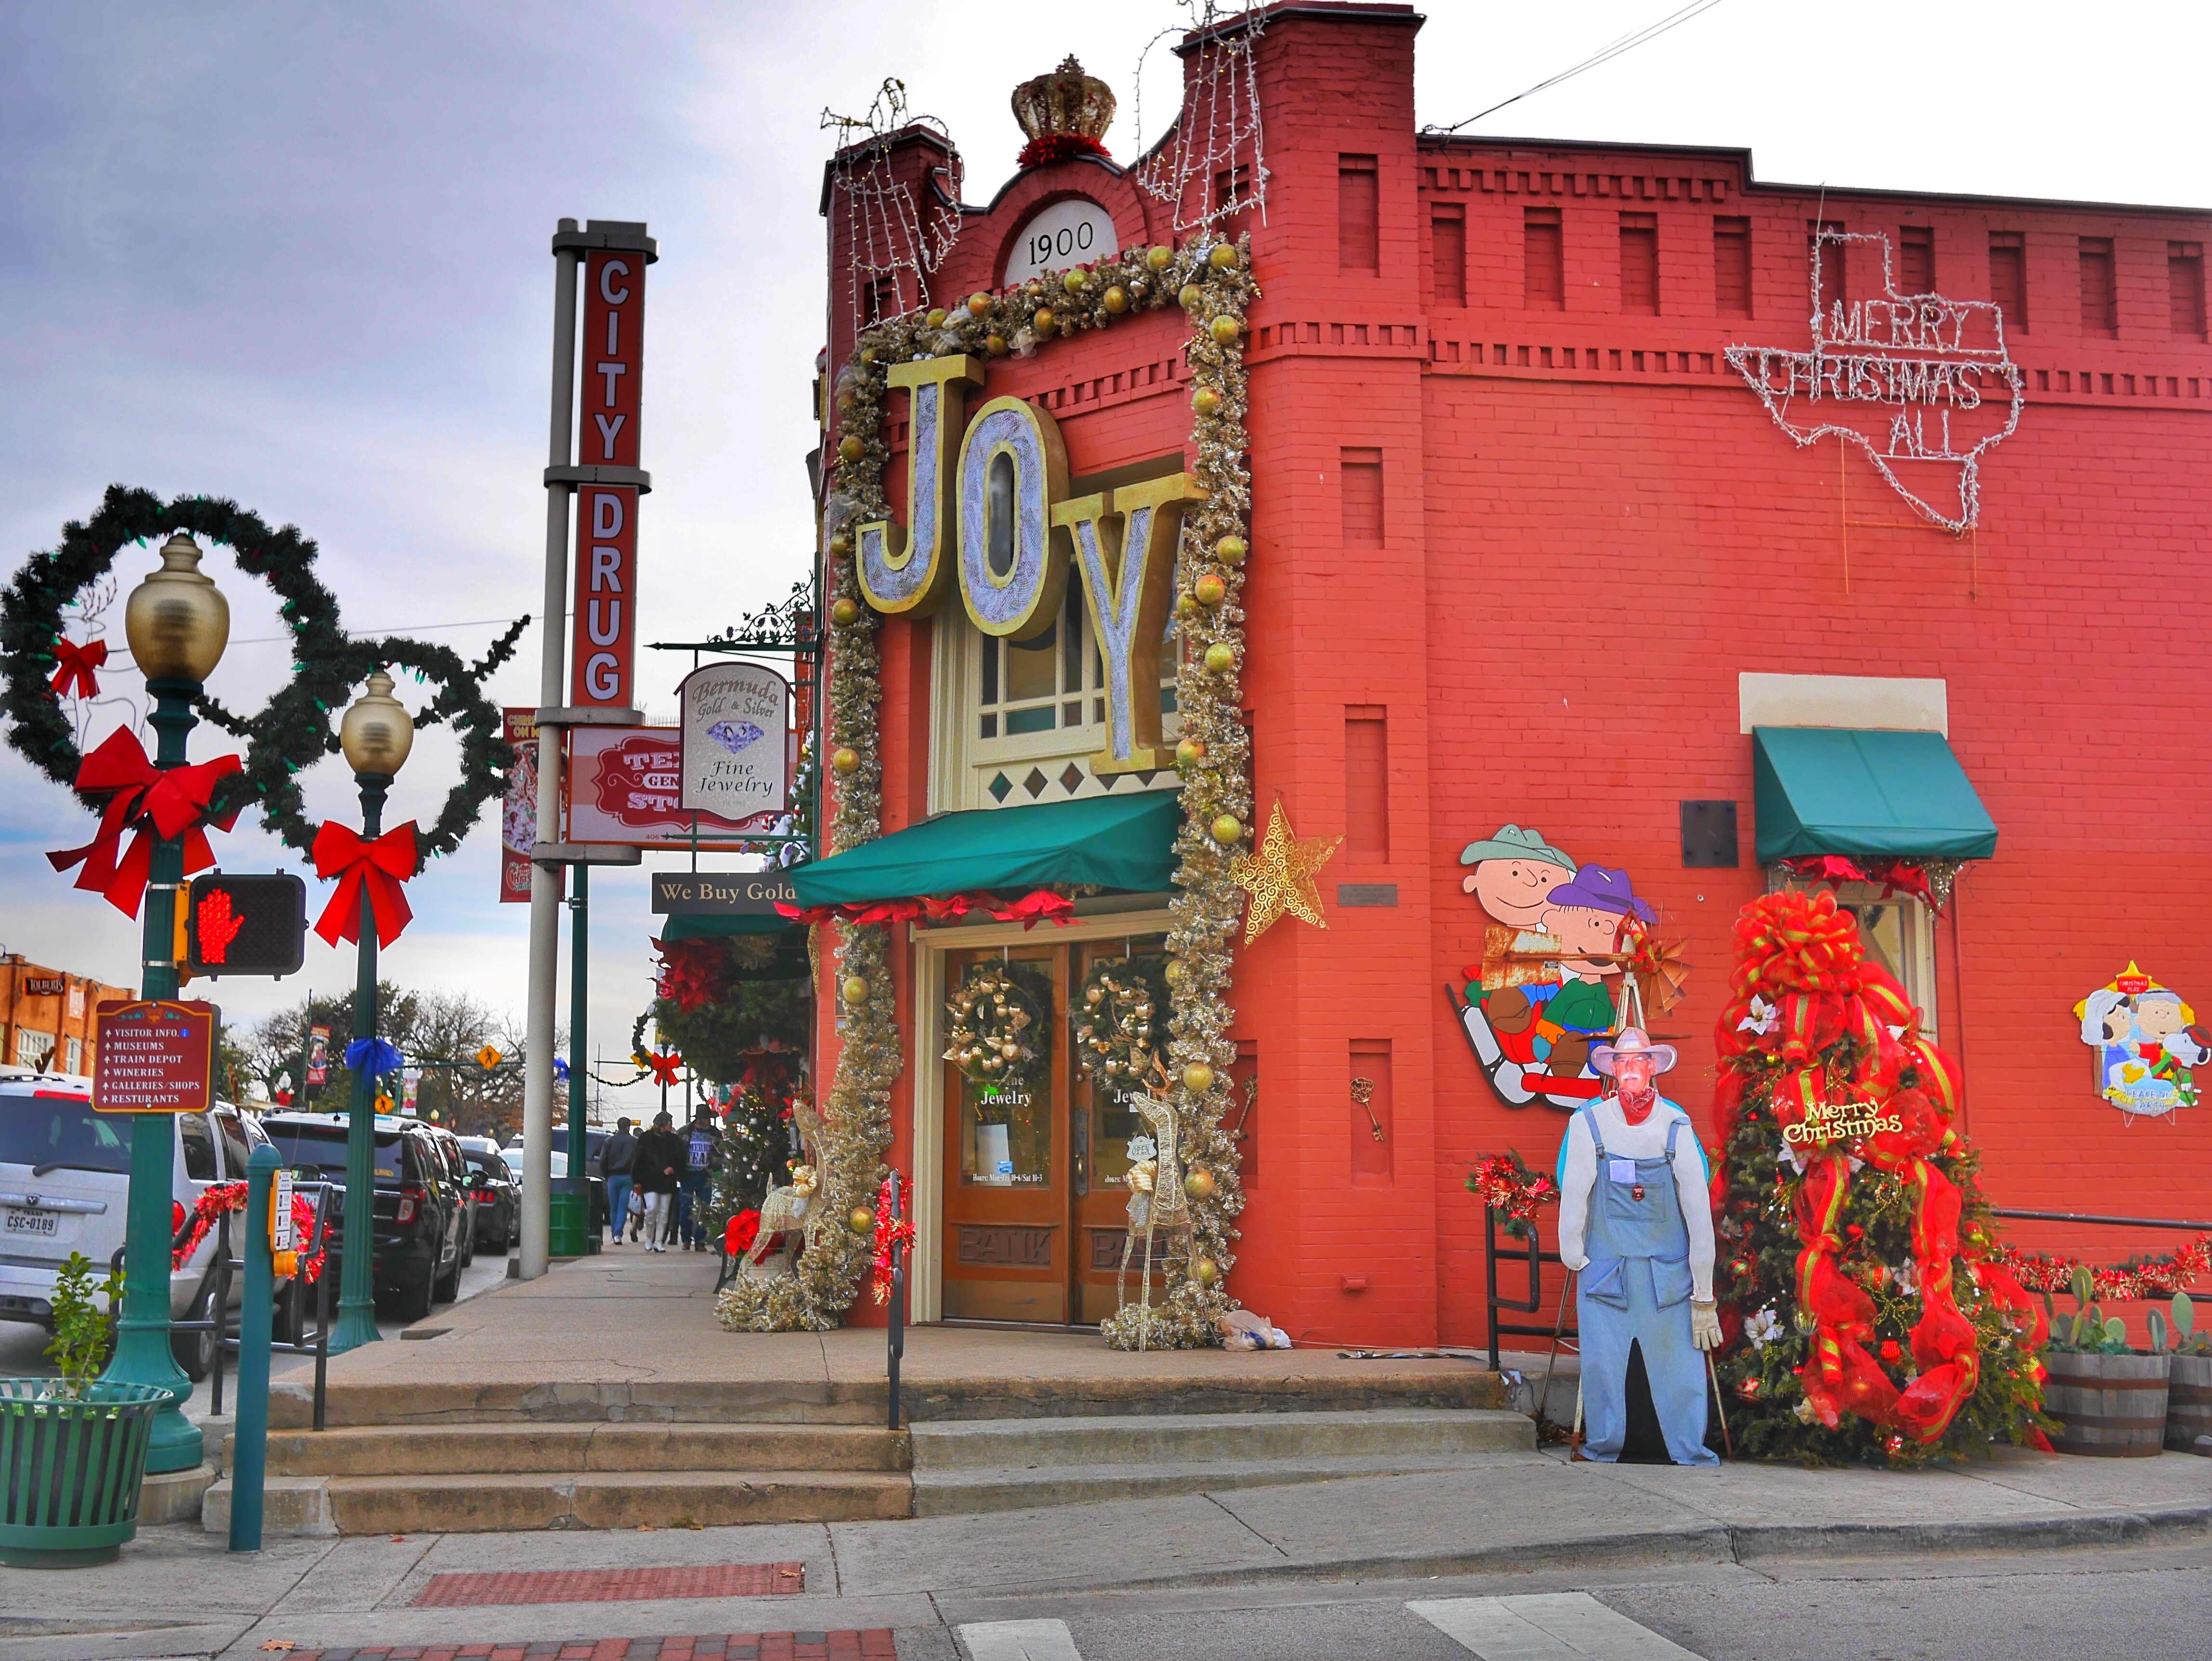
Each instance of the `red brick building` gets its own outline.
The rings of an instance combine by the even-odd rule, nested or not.
[[[101,1000],[130,997],[130,989],[107,986],[95,980],[29,963],[21,953],[0,956],[0,1062],[55,1072],[88,1075],[92,1070],[96,1045],[96,1013]]]
[[[1762,727],[1786,776],[1796,733],[1906,733],[1951,757],[1996,828],[1995,854],[1969,860],[1940,916],[1916,898],[1847,890],[1966,1079],[1966,1122],[1999,1205],[2166,1217],[2203,1215],[2212,1105],[2130,1116],[2104,1101],[2074,1006],[2132,960],[2184,996],[2212,997],[2205,785],[2195,755],[2212,701],[2202,667],[2212,593],[2193,566],[2212,507],[2212,348],[2206,337],[2205,212],[1770,185],[1743,151],[1423,137],[1413,113],[1417,16],[1405,6],[1282,4],[1264,14],[1249,58],[1263,120],[1265,207],[1236,214],[1261,290],[1248,339],[1253,505],[1245,687],[1259,815],[1279,798],[1299,836],[1345,838],[1319,877],[1327,928],[1285,919],[1237,956],[1238,1069],[1261,1080],[1241,1140],[1248,1202],[1231,1290],[1301,1340],[1468,1343],[1484,1336],[1480,1210],[1462,1183],[1477,1157],[1511,1146],[1547,1167],[1565,1117],[1543,1099],[1511,1106],[1487,1079],[1455,1007],[1486,942],[1461,850],[1510,824],[1626,877],[1692,966],[1685,1002],[1652,1024],[1684,1050],[1668,1090],[1705,1126],[1736,910],[1783,875],[1759,855],[1819,777],[1755,781]],[[1092,961],[1163,927],[1164,895],[1086,899],[1068,930],[899,926],[893,956],[907,1067],[894,1092],[895,1162],[916,1176],[915,1315],[1094,1320],[1111,1305],[1131,1123],[1065,1076],[1026,1155],[949,1104],[941,1005],[963,965],[1004,951],[1054,977],[1056,1021]],[[1103,780],[1089,768],[1104,711],[1078,601],[1040,647],[981,636],[956,598],[933,618],[884,624],[884,825],[1175,787],[1172,770]],[[1187,241],[1174,208],[1096,155],[1030,167],[971,206],[958,159],[936,134],[908,128],[892,141],[886,177],[951,242],[933,273],[884,269],[832,201],[829,362],[845,362],[860,323],[1132,246]],[[1065,443],[1071,494],[1181,466],[1191,427],[1186,320],[1171,308],[993,362],[969,406],[1009,395],[1050,413]],[[1856,819],[1909,824],[1872,741]],[[2116,1256],[2171,1244],[2161,1236],[2022,1232]],[[1249,158],[1229,154],[1212,188],[1250,192]],[[1205,55],[1184,43],[1195,100]]]

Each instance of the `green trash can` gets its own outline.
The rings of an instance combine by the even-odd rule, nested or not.
[[[154,1419],[171,1396],[161,1387],[96,1381],[87,1385],[81,1399],[58,1399],[40,1395],[56,1387],[53,1379],[0,1379],[0,1564],[17,1567],[72,1567],[113,1561],[135,1531]]]
[[[575,1257],[586,1254],[588,1232],[587,1216],[588,1196],[577,1192],[564,1183],[555,1187],[550,1196],[548,1254],[554,1257]]]

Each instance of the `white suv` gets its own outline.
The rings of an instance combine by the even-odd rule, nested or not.
[[[0,1080],[0,1319],[52,1324],[51,1295],[58,1270],[73,1251],[83,1251],[102,1277],[125,1239],[133,1116],[100,1114],[92,1108],[89,1078],[9,1068]],[[173,1115],[173,1226],[179,1227],[207,1188],[216,1182],[243,1180],[252,1148],[266,1141],[258,1124],[226,1103],[208,1114]],[[218,1231],[211,1230],[169,1280],[172,1319],[208,1319]],[[174,1335],[178,1363],[197,1382],[212,1362],[216,1335],[201,1331]],[[234,1311],[242,1293],[241,1277],[233,1277],[228,1305]]]

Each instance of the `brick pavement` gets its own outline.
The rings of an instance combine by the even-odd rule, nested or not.
[[[895,1661],[894,1637],[889,1628],[753,1634],[682,1635],[514,1644],[475,1643],[422,1646],[291,1650],[286,1661]]]

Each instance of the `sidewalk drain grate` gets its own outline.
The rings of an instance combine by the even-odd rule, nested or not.
[[[678,1567],[452,1573],[434,1574],[413,1600],[414,1607],[455,1608],[568,1603],[599,1603],[665,1599],[771,1596],[799,1593],[805,1588],[803,1564],[787,1562],[774,1564],[738,1564]]]
[[[873,1629],[607,1639],[564,1642],[502,1643],[290,1650],[280,1661],[895,1661],[894,1637],[890,1628]]]

